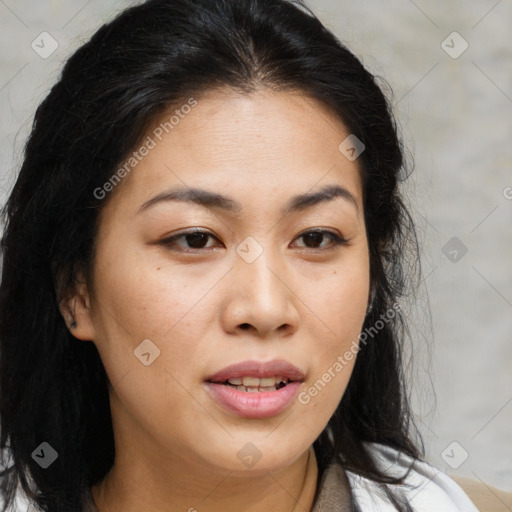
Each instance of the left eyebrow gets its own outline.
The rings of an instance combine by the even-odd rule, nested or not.
[[[203,189],[195,188],[176,187],[159,194],[142,204],[137,213],[139,214],[158,203],[170,201],[179,201],[193,203],[208,208],[216,209],[234,213],[239,213],[242,208],[241,204],[226,196]],[[316,192],[303,194],[292,197],[281,211],[282,216],[313,207],[321,203],[331,201],[337,198],[341,198],[351,203],[358,212],[360,210],[356,199],[352,193],[346,189],[338,185],[328,185]]]
[[[328,185],[316,192],[299,195],[292,197],[287,205],[281,212],[282,216],[312,207],[323,202],[328,202],[340,197],[353,205],[358,212],[360,210],[355,196],[348,190],[338,185]]]

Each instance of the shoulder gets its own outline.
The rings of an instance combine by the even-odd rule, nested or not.
[[[446,512],[478,512],[478,510],[460,486],[440,469],[425,461],[414,459],[390,447],[374,443],[367,443],[367,447],[378,465],[387,474],[394,477],[404,476],[409,471],[402,485],[388,485],[391,492],[399,499],[407,499],[414,512],[425,512],[435,510]],[[382,486],[369,479],[347,471],[347,476],[350,482],[354,499],[361,509],[381,512],[396,511],[384,494]]]
[[[489,485],[480,480],[468,478],[456,475],[450,475],[453,480],[465,491],[479,510],[484,511],[503,512],[512,511],[512,492],[508,492]]]

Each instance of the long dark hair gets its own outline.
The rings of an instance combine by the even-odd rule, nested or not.
[[[2,244],[3,263],[0,293],[0,403],[1,425],[0,448],[3,452],[2,492],[7,510],[19,485],[42,511],[81,511],[84,489],[98,482],[109,472],[115,457],[107,377],[94,343],[77,341],[70,333],[57,306],[75,281],[78,271],[92,269],[98,213],[108,199],[95,194],[139,143],[148,127],[167,109],[218,87],[229,87],[248,94],[260,87],[301,92],[325,104],[367,148],[357,160],[363,181],[364,213],[368,236],[373,299],[362,330],[374,328],[373,338],[361,346],[348,387],[332,419],[314,444],[320,475],[336,460],[346,469],[379,482],[399,510],[409,509],[391,496],[389,485],[403,482],[380,471],[371,456],[368,443],[381,443],[416,458],[424,457],[423,441],[420,450],[410,431],[413,424],[401,361],[407,324],[396,303],[406,293],[413,278],[419,278],[418,247],[413,223],[397,187],[408,172],[408,163],[391,108],[376,78],[302,3],[283,0],[151,0],[126,10],[102,28],[69,58],[58,81],[37,109],[18,178],[3,213],[5,228]],[[45,440],[59,453],[55,463],[43,470],[31,454]],[[392,308],[395,316],[383,319]]]

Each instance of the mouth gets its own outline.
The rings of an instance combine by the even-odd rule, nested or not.
[[[210,382],[225,385],[237,390],[249,393],[264,392],[276,391],[284,387],[291,382],[296,382],[284,377],[278,376],[261,378],[249,376],[243,376],[245,377],[231,378],[223,382],[207,381]]]
[[[267,418],[281,413],[291,405],[301,385],[305,378],[304,373],[298,368],[285,360],[274,360],[269,362],[247,361],[228,366],[205,379],[206,388],[215,402],[228,412],[247,418]]]
[[[216,384],[223,384],[237,388],[241,391],[251,392],[268,391],[274,391],[287,385],[291,382],[300,382],[304,381],[304,372],[294,365],[283,359],[276,359],[266,362],[251,360],[233,364],[207,377],[206,381]]]

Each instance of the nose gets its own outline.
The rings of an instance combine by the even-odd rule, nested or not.
[[[272,256],[270,250],[266,249],[255,261],[249,263],[239,256],[235,258],[234,266],[229,274],[230,278],[228,285],[227,301],[224,305],[222,319],[225,330],[231,333],[242,333],[250,332],[261,337],[270,337],[290,335],[296,331],[299,323],[299,313],[296,306],[298,299],[293,290],[291,272],[287,271],[285,265]]]

